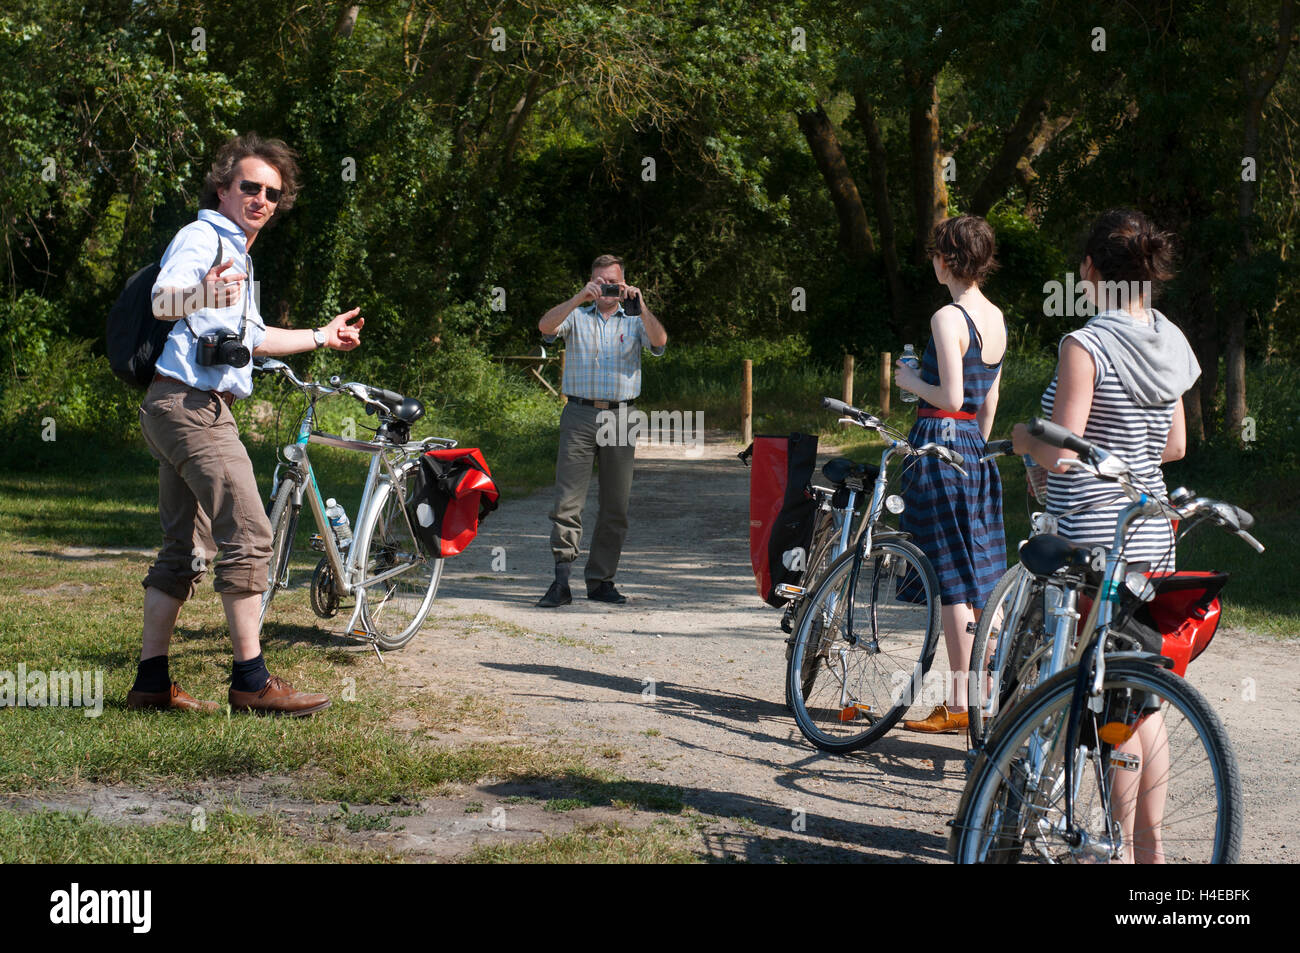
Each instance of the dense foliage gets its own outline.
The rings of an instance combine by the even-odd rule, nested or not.
[[[1025,0],[782,2],[656,0],[627,7],[607,2],[383,0],[364,4],[19,0],[0,11],[0,276],[0,425],[51,411],[88,429],[130,428],[130,401],[97,363],[104,316],[122,282],[194,215],[201,176],[216,146],[237,130],[284,138],[301,152],[306,186],[297,206],[257,243],[264,314],[303,327],[358,303],[368,319],[365,348],[353,359],[395,387],[424,381],[453,403],[500,386],[488,357],[535,345],[538,315],[575,291],[596,253],[619,252],[678,343],[721,345],[794,337],[813,363],[923,342],[928,314],[941,299],[924,252],[930,226],[945,213],[986,213],[998,229],[1002,266],[987,291],[1007,312],[1018,348],[1045,351],[1081,317],[1046,314],[1044,285],[1078,266],[1080,232],[1101,209],[1121,204],[1142,208],[1178,236],[1182,269],[1158,303],[1189,332],[1207,373],[1188,415],[1195,435],[1236,437],[1253,404],[1244,384],[1247,361],[1273,382],[1300,359],[1295,248],[1300,202],[1294,0],[1135,4]]]

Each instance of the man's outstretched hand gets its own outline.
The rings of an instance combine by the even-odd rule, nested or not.
[[[338,315],[323,328],[326,339],[326,346],[334,350],[349,351],[359,346],[360,342],[360,331],[364,324],[364,318],[359,316],[359,307]]]

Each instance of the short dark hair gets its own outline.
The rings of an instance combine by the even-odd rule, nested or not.
[[[1090,258],[1104,280],[1119,282],[1163,282],[1173,277],[1173,245],[1171,236],[1158,228],[1140,212],[1132,209],[1120,208],[1107,211],[1096,222],[1085,244],[1084,255]]]
[[[292,207],[299,189],[300,174],[295,151],[280,139],[263,139],[253,131],[229,140],[220,147],[204,180],[200,204],[202,208],[215,209],[219,206],[218,189],[229,189],[234,183],[235,168],[244,158],[257,157],[275,168],[281,177],[281,197],[275,208],[276,213],[286,212]]]
[[[594,274],[598,269],[614,265],[618,265],[622,270],[624,262],[620,257],[610,254],[602,254],[593,261],[590,273]]]
[[[963,215],[942,221],[935,226],[931,243],[932,252],[940,257],[950,272],[960,280],[981,283],[998,267],[995,259],[996,247],[993,230],[986,220],[979,216]]]

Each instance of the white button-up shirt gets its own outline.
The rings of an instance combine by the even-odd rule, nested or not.
[[[243,230],[216,210],[199,210],[197,220],[181,229],[167,248],[153,290],[191,288],[198,285],[217,257],[220,242],[220,263],[230,259],[233,263],[222,275],[246,275],[244,300],[221,308],[202,308],[185,319],[177,319],[155,368],[157,372],[199,389],[230,392],[241,399],[252,394],[252,362],[240,369],[226,365],[202,366],[197,364],[198,336],[219,331],[238,332],[245,301],[247,305],[246,327],[242,343],[251,351],[265,340],[266,332],[254,291],[253,266]]]

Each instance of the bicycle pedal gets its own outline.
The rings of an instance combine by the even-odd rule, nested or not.
[[[310,548],[318,552],[325,552],[325,546],[324,541],[320,534],[313,534],[310,538]]]
[[[850,722],[856,720],[859,715],[865,716],[869,716],[871,712],[871,706],[859,703],[854,703],[843,708],[839,714],[839,720],[843,723]]]
[[[1111,765],[1127,771],[1139,771],[1141,767],[1141,758],[1137,755],[1124,752],[1111,752],[1109,759]]]
[[[782,583],[774,587],[774,591],[776,595],[792,598],[803,596],[807,591],[805,587],[786,584]]]

